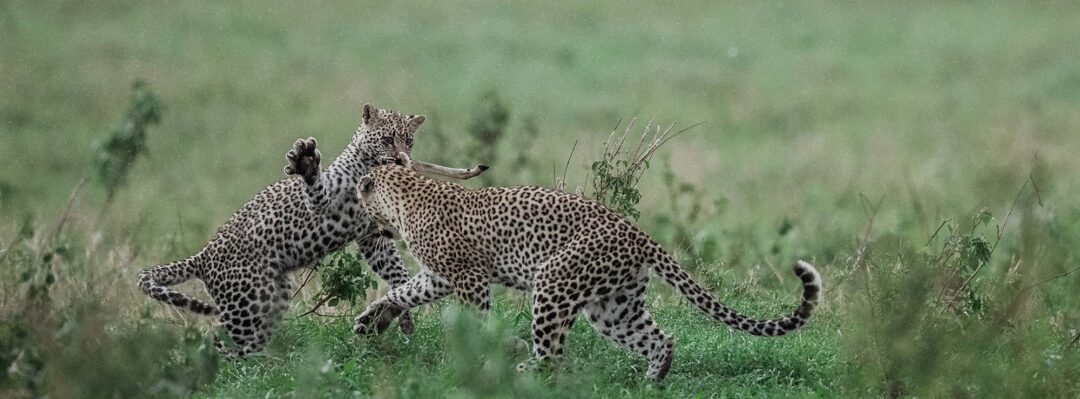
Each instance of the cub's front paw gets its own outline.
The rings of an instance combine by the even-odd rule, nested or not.
[[[317,147],[316,139],[310,137],[307,139],[300,139],[295,142],[292,149],[287,153],[286,158],[289,163],[285,166],[284,171],[287,175],[297,175],[302,177],[306,184],[313,185],[318,177],[321,159],[321,155]]]

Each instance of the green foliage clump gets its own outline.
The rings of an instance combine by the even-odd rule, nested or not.
[[[96,180],[103,185],[110,200],[125,183],[126,177],[137,157],[146,150],[146,134],[149,127],[159,124],[164,107],[158,98],[143,81],[135,81],[132,86],[131,105],[119,125],[106,137],[95,144],[96,155],[94,169]]]
[[[650,121],[645,127],[635,148],[624,147],[628,136],[635,123],[632,119],[620,137],[616,136],[619,126],[617,125],[610,135],[600,159],[591,163],[592,190],[588,196],[625,216],[636,219],[641,216],[636,207],[642,196],[637,186],[644,173],[650,167],[650,161],[657,150],[669,140],[687,130],[673,131],[675,123],[662,130],[661,126]]]
[[[972,220],[972,228],[963,230],[947,221],[941,224],[950,234],[940,238],[941,249],[930,253],[899,237],[887,237],[869,245],[858,289],[848,292],[858,299],[851,301],[851,319],[860,321],[846,333],[845,358],[850,359],[851,369],[841,374],[840,384],[852,395],[938,397],[1075,397],[1080,388],[1075,382],[1080,372],[1080,354],[1069,342],[1077,333],[1051,303],[1034,299],[1054,293],[1036,294],[1041,286],[1066,277],[1076,269],[1025,283],[1020,258],[1035,266],[1041,264],[1039,250],[1021,247],[1010,260],[995,257],[995,250],[1005,237],[1008,218],[995,228],[993,240],[980,233],[980,228],[987,229],[994,219],[988,210],[979,210]],[[1020,209],[1025,217],[1020,221],[1021,241],[1037,242],[1040,234],[1048,234],[1052,230],[1036,217],[1034,207],[1029,202]]]
[[[592,162],[591,169],[593,176],[594,187],[593,197],[619,213],[634,219],[640,218],[640,212],[635,208],[642,196],[637,187],[637,182],[641,176],[630,172],[632,164],[628,161],[620,159],[614,159],[612,154],[605,153],[602,160]],[[642,171],[648,168],[649,164],[647,161],[641,164]]]
[[[337,306],[339,302],[344,301],[352,305],[365,299],[367,289],[377,287],[378,283],[372,276],[367,266],[354,254],[343,248],[329,256],[320,266],[321,274],[321,287],[319,303],[325,303],[329,306]]]

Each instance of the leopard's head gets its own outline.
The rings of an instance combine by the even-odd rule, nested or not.
[[[397,154],[402,153],[411,154],[414,134],[425,120],[425,115],[403,115],[395,111],[386,109],[379,109],[369,104],[365,104],[363,108],[363,122],[354,135],[353,141],[367,167],[372,167],[398,161]]]
[[[368,174],[360,178],[357,187],[357,194],[361,204],[371,220],[376,224],[379,234],[385,237],[393,239],[401,239],[400,229],[403,222],[401,211],[395,206],[398,202],[399,193],[395,192],[392,184],[386,184],[387,172],[400,166],[392,165],[375,168]]]

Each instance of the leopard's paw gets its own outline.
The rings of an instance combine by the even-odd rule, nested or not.
[[[393,320],[404,311],[395,305],[377,302],[372,304],[362,313],[355,318],[355,322],[353,328],[353,332],[358,335],[367,335],[381,333],[387,330]]]
[[[320,169],[321,155],[317,147],[316,139],[310,137],[307,139],[300,139],[295,142],[292,149],[287,153],[286,158],[288,162],[283,171],[288,175],[297,175],[303,178],[306,184],[312,185],[316,182]]]

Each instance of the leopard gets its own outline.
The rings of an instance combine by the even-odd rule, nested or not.
[[[792,269],[802,284],[802,300],[791,314],[777,319],[765,320],[748,317],[716,299],[668,254],[658,242],[624,216],[595,201],[574,193],[532,186],[468,188],[449,182],[431,180],[397,164],[376,167],[358,182],[357,196],[384,236],[404,241],[412,254],[423,266],[420,272],[370,304],[355,320],[353,331],[360,336],[382,333],[399,314],[454,294],[463,304],[487,314],[491,306],[491,284],[531,292],[532,357],[518,365],[518,371],[549,369],[562,357],[566,334],[581,312],[599,334],[648,360],[646,378],[661,382],[671,370],[675,339],[659,327],[644,306],[650,271],[660,276],[699,309],[730,328],[756,336],[779,337],[805,326],[818,302],[822,284],[820,273],[808,262],[797,260]]]
[[[146,269],[138,274],[138,287],[150,297],[180,309],[216,317],[215,328],[225,334],[214,334],[214,346],[226,357],[242,357],[262,350],[288,308],[293,292],[289,273],[311,267],[328,254],[355,242],[358,250],[375,273],[392,288],[406,283],[409,275],[393,242],[379,234],[355,195],[355,188],[360,178],[377,166],[396,161],[396,155],[411,153],[415,133],[425,120],[425,115],[407,115],[365,104],[360,125],[343,151],[327,168],[321,169],[321,154],[314,138],[298,139],[286,155],[285,178],[268,186],[240,207],[216,232],[203,248],[187,258]],[[170,288],[193,278],[201,280],[213,303],[208,303]],[[409,335],[414,329],[412,318],[406,312],[399,321],[400,330]],[[482,172],[487,165],[478,166],[452,177],[467,178]],[[434,165],[434,172],[445,173],[456,169]]]

